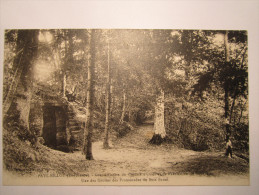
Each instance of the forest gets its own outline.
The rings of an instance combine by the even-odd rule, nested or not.
[[[12,29],[5,31],[4,57],[3,100],[2,104],[3,112],[3,162],[5,171],[26,176],[54,173],[60,176],[89,174],[114,173],[166,173],[173,172],[177,175],[195,175],[210,176],[233,175],[249,175],[249,132],[248,91],[248,44],[247,31],[229,30],[182,30],[160,29],[39,29],[23,30]],[[229,140],[231,141],[231,159],[226,156]]]

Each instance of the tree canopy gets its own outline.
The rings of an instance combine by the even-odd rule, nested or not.
[[[7,30],[5,34],[4,83],[3,93],[4,101],[7,106],[4,110],[5,114],[9,110],[8,101],[18,97],[18,83],[32,89],[32,100],[37,99],[37,92],[40,86],[45,89],[50,89],[51,93],[58,98],[63,98],[67,101],[75,102],[82,107],[86,107],[89,96],[87,92],[87,82],[89,85],[89,64],[93,63],[95,67],[92,71],[94,97],[92,101],[93,119],[93,134],[100,135],[96,132],[104,132],[105,124],[105,113],[110,121],[107,125],[111,134],[124,135],[129,129],[129,125],[138,125],[148,120],[154,119],[156,103],[162,91],[164,95],[163,106],[165,132],[174,142],[197,150],[207,148],[218,148],[223,146],[217,142],[223,140],[226,134],[224,128],[226,118],[229,121],[235,143],[241,142],[240,149],[248,150],[248,76],[247,31],[182,30],[126,29],[98,29],[94,30],[88,29],[45,29],[38,31],[37,40],[33,40],[28,37],[32,30]],[[33,71],[27,74],[26,70],[20,77],[22,64],[25,68],[29,68]],[[109,101],[105,101],[107,94],[111,95]],[[34,87],[29,85],[27,78],[32,82]],[[94,35],[94,45],[90,45]],[[35,45],[30,46],[31,42],[36,41]]]

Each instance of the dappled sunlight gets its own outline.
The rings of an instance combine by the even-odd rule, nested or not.
[[[38,38],[40,42],[49,43],[51,43],[53,40],[53,36],[50,32],[46,31],[40,31]]]
[[[219,33],[217,34],[216,34],[213,40],[214,44],[218,46],[223,46],[224,42],[224,34],[220,33]]]
[[[52,64],[42,61],[38,61],[35,65],[34,70],[34,76],[35,80],[42,82],[45,82],[51,79],[51,77],[52,77],[55,70],[55,69]]]

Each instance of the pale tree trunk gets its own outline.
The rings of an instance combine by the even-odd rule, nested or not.
[[[111,78],[110,87],[110,120],[111,120],[113,112],[114,99],[113,96],[113,89],[112,80]]]
[[[164,122],[164,92],[162,89],[156,99],[155,111],[154,118],[154,134],[152,138],[148,143],[155,144],[159,145],[166,140],[166,134]]]
[[[90,56],[88,56],[88,73],[87,92],[87,96],[86,115],[86,122],[84,132],[84,144],[83,149],[87,160],[93,160],[92,147],[92,143],[93,123],[93,111],[94,91],[95,71],[95,30],[91,30],[90,47]]]
[[[225,104],[225,119],[226,137],[226,156],[230,156],[232,159],[232,146],[230,138],[231,134],[229,115],[230,115],[229,110],[229,89],[230,85],[229,80],[230,78],[227,76],[226,75],[224,86],[225,94],[224,98]],[[226,31],[224,35],[225,54],[225,62],[226,74],[230,69],[230,63],[229,65],[230,59],[229,49],[228,36],[228,31]]]
[[[66,89],[67,84],[66,80],[67,82],[67,77],[65,72],[63,73],[62,86],[62,96],[65,97],[66,97]]]
[[[8,117],[8,114],[14,113],[18,114],[19,128],[25,129],[29,134],[31,138],[30,141],[34,142],[34,137],[32,133],[29,128],[29,121],[30,105],[32,96],[33,68],[34,58],[36,57],[38,48],[38,36],[39,30],[18,30],[17,45],[16,52],[23,50],[22,52],[15,57],[14,61],[14,65],[17,69],[16,77],[15,77],[11,87],[5,100],[4,105],[4,113],[5,117]]]
[[[126,93],[124,88],[123,90],[123,104],[121,117],[120,122],[120,124],[124,122],[125,113],[126,109]]]
[[[111,94],[111,86],[110,69],[110,56],[109,41],[108,44],[108,56],[107,71],[107,75],[106,92],[106,117],[105,124],[104,139],[103,146],[105,149],[109,148],[109,136],[110,120],[110,114]]]
[[[154,130],[155,134],[160,135],[163,139],[166,135],[166,133],[164,123],[164,91],[161,90],[161,91],[158,97],[157,98],[155,108],[155,113]]]
[[[64,43],[64,48],[65,52],[64,61],[62,67],[61,83],[62,87],[61,88],[61,95],[64,97],[66,97],[66,87],[67,81],[66,83],[67,77],[66,72],[68,64],[67,64],[69,60],[68,61],[69,57],[69,47],[70,43],[71,42],[67,43],[66,39]],[[69,34],[67,33],[64,34],[67,36],[69,36]]]
[[[70,67],[73,65],[71,64],[73,61],[73,42],[72,35],[70,30],[69,30],[65,32],[65,34],[68,38],[68,43],[66,39],[65,40],[65,44],[64,42],[65,48],[65,52],[64,63],[62,69],[62,87],[61,92],[63,97],[66,97],[67,81],[67,73],[68,67]]]

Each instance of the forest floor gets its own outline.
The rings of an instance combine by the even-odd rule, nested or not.
[[[51,149],[41,145],[38,149],[38,153],[27,151],[30,155],[31,162],[28,161],[26,165],[17,166],[19,162],[12,162],[12,159],[6,159],[8,165],[7,169],[13,174],[42,177],[77,177],[96,178],[98,183],[109,182],[108,178],[114,178],[122,182],[131,181],[130,185],[139,185],[135,182],[136,177],[143,179],[147,177],[151,180],[151,185],[153,180],[157,181],[159,178],[166,181],[164,184],[168,184],[168,177],[177,176],[186,176],[181,179],[200,178],[207,181],[215,179],[208,183],[216,186],[215,178],[222,179],[219,181],[224,181],[226,185],[231,184],[230,180],[235,184],[233,181],[241,181],[241,184],[249,185],[249,162],[234,155],[232,159],[225,157],[223,152],[214,152],[208,151],[202,152],[198,152],[177,147],[172,144],[163,144],[159,146],[149,144],[148,141],[152,138],[153,132],[153,128],[151,124],[146,124],[138,127],[124,137],[114,140],[110,149],[103,149],[101,140],[93,143],[93,152],[94,160],[90,161],[86,160],[80,151],[72,153],[66,153]],[[192,184],[196,185],[201,183],[195,183],[194,180],[187,182],[176,180],[173,184]],[[95,182],[89,185],[96,185]]]

